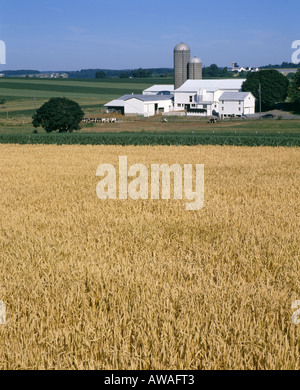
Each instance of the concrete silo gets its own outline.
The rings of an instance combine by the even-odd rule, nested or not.
[[[191,53],[190,48],[187,44],[183,43],[177,44],[174,50],[174,81],[175,89],[179,88],[188,78],[188,64],[190,60],[190,55]]]
[[[188,64],[188,79],[197,80],[201,80],[202,78],[202,61],[197,57],[195,57],[191,59]]]

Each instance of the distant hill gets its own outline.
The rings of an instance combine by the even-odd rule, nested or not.
[[[173,68],[165,68],[129,69],[115,70],[98,68],[100,69],[84,69],[76,71],[55,71],[55,73],[66,73],[70,79],[96,79],[96,72],[104,72],[107,79],[108,78],[124,78],[128,77],[139,78],[168,78],[173,77],[174,73]],[[228,72],[227,68],[219,67],[214,64],[207,67],[203,66],[203,78],[213,78],[217,77],[222,78],[226,77],[228,78],[233,77],[233,73]],[[16,77],[30,75],[36,75],[44,73],[54,73],[51,71],[43,72],[36,70],[6,70],[0,72],[2,74],[6,77]],[[293,63],[284,62],[280,65],[268,65],[260,67],[259,69],[283,69],[300,68],[300,64],[297,65]]]
[[[123,74],[127,74],[130,77],[134,77],[135,72],[139,69],[125,69],[121,70],[101,69],[83,69],[79,71],[75,71],[67,72],[70,78],[84,78],[91,79],[96,77],[96,72],[104,72],[107,78],[113,77],[118,78]],[[142,69],[150,75],[147,77],[169,77],[173,75],[173,68],[150,68],[148,69]]]
[[[10,70],[0,71],[1,74],[4,74],[5,77],[15,77],[31,75],[35,75],[47,73],[64,73],[68,74],[70,79],[93,79],[96,77],[96,73],[103,71],[107,78],[120,78],[121,75],[128,77],[137,77],[138,73],[141,69],[125,69],[121,70],[101,69],[83,69],[78,71],[49,71],[27,70]],[[143,72],[145,72],[142,77],[147,78],[156,77],[154,78],[163,77],[173,77],[173,68],[150,68],[148,69],[142,69]]]
[[[4,74],[5,77],[22,76],[36,74],[40,74],[40,71],[36,70],[8,70],[4,71],[0,71],[1,74]]]
[[[259,68],[261,69],[287,69],[296,68],[300,68],[300,64],[296,64],[289,62],[284,62],[280,65],[270,65],[272,64],[265,66]]]

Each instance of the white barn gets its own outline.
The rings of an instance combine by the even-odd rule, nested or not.
[[[214,115],[223,118],[234,116],[241,117],[247,115],[255,114],[255,98],[251,92],[242,92],[242,85],[246,79],[208,79],[206,80],[188,80],[175,91],[173,85],[155,85],[143,91],[142,95],[125,95],[106,104],[107,112],[113,112],[117,111],[125,115],[142,115],[148,117],[156,114],[182,111],[186,112],[188,116],[210,116]]]
[[[108,112],[119,112],[124,115],[141,115],[147,117],[155,115],[155,114],[169,112],[173,110],[173,101],[172,96],[156,95],[141,95],[134,94],[130,95],[125,95],[104,105]]]

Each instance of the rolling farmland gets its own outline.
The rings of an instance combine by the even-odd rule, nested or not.
[[[158,84],[165,83],[171,83],[170,79],[151,79],[129,80],[113,79],[108,81],[88,80],[59,80],[10,78],[0,79],[0,100],[5,99],[5,104],[0,104],[0,133],[10,134],[13,133],[30,133],[34,129],[31,124],[31,119],[36,109],[53,97],[65,97],[74,100],[79,103],[87,115],[99,115],[103,110],[103,104],[109,101],[127,93],[141,93],[142,90],[150,86],[154,83]]]
[[[103,104],[124,94],[131,93],[138,93],[153,84],[172,83],[172,79],[139,79],[81,80],[53,80],[16,78],[12,79],[0,79],[0,97],[7,100],[5,104],[0,105],[0,143],[24,143],[85,144],[157,145],[182,144],[188,145],[207,144],[257,146],[263,145],[272,146],[299,146],[299,137],[300,119],[296,120],[264,121],[245,121],[239,120],[232,122],[225,121],[214,125],[208,124],[206,118],[191,118],[169,117],[167,123],[161,123],[161,117],[147,118],[122,118],[122,122],[113,124],[83,124],[79,135],[46,135],[41,128],[38,135],[32,133],[34,129],[31,123],[31,119],[36,109],[52,97],[65,97],[78,101],[87,116],[99,117],[105,113]],[[142,133],[133,135],[128,133]],[[97,136],[97,132],[102,134]]]
[[[31,99],[35,97],[40,98],[65,97],[75,99],[97,99],[101,102],[107,102],[108,99],[113,99],[127,93],[141,93],[142,90],[154,84],[172,83],[171,79],[160,79],[123,80],[119,79],[106,81],[89,80],[91,81],[73,80],[67,80],[19,79],[6,79],[0,79],[0,97],[22,98]]]
[[[164,82],[171,82],[171,80],[167,79],[116,80],[102,81],[92,80],[88,81],[76,80],[54,80],[14,78],[0,79],[0,100],[4,98],[7,102],[0,106],[0,132],[32,132],[31,118],[37,108],[53,97],[65,97],[74,100],[81,105],[87,115],[99,115],[105,103],[127,93],[139,93],[144,89],[150,86],[154,82],[158,84]],[[7,131],[2,128],[6,127]]]

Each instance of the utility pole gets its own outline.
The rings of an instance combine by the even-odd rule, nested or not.
[[[261,121],[262,117],[261,119],[262,114],[262,110],[261,95],[261,83],[259,83],[259,92],[258,90],[259,94],[259,105],[260,113],[259,118]]]

